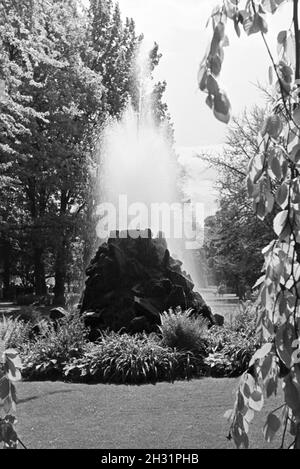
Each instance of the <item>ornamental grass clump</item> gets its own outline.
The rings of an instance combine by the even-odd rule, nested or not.
[[[207,343],[207,337],[208,323],[206,319],[201,316],[192,316],[192,310],[180,311],[182,310],[175,311],[171,310],[162,314],[161,315],[161,326],[159,326],[162,338],[161,340],[161,344],[170,348],[182,351],[190,351],[197,355],[204,356],[206,355]]]
[[[0,320],[0,341],[4,342],[6,348],[14,348],[20,351],[29,341],[32,328],[32,324],[19,319],[18,317],[9,317],[3,316]]]

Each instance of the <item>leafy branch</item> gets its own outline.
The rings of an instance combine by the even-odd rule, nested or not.
[[[8,349],[3,351],[4,347],[4,343],[2,340],[2,358],[0,364],[0,400],[2,401],[5,414],[3,418],[0,418],[0,442],[2,442],[5,448],[12,449],[17,448],[18,441],[25,449],[25,446],[18,437],[18,436],[15,430],[16,418],[12,413],[16,411],[17,398],[16,393],[15,382],[21,380],[21,375],[20,370],[22,367],[18,352],[12,349]]]
[[[270,442],[283,424],[282,448],[285,441],[288,422],[290,426],[289,431],[293,437],[292,448],[300,449],[300,362],[297,347],[299,343],[300,311],[300,259],[299,254],[300,232],[300,111],[299,100],[300,50],[298,10],[298,0],[293,0],[293,14],[294,36],[288,31],[281,31],[277,38],[279,54],[278,64],[272,55],[265,36],[269,28],[265,19],[266,13],[274,14],[286,0],[247,0],[245,8],[241,8],[242,1],[225,0],[222,6],[214,10],[211,17],[213,28],[213,36],[210,49],[200,67],[199,78],[199,88],[208,94],[207,103],[212,109],[216,117],[226,124],[230,118],[230,103],[225,92],[220,91],[218,81],[224,57],[223,49],[228,43],[225,32],[225,26],[227,19],[233,20],[236,33],[240,36],[240,24],[248,35],[259,33],[261,35],[277,77],[277,81],[274,92],[278,95],[272,110],[265,120],[260,131],[262,139],[260,147],[250,161],[247,173],[247,184],[249,195],[253,200],[254,211],[262,221],[270,214],[274,215],[273,227],[276,237],[263,251],[264,259],[263,274],[256,283],[255,288],[259,287],[257,331],[261,340],[261,347],[255,354],[241,379],[233,409],[225,413],[230,422],[230,434],[237,447],[249,447],[248,431],[255,412],[262,409],[264,402],[264,395],[268,398],[277,392],[278,384],[281,380],[284,394],[283,412],[281,418],[275,414],[280,408],[276,409],[268,415],[264,428],[264,434],[266,441]],[[293,43],[294,49],[294,57],[288,57],[288,47]],[[220,94],[224,97],[221,112],[219,107]],[[272,188],[276,185],[275,194]]]

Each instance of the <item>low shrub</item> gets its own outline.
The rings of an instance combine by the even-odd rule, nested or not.
[[[79,357],[84,353],[86,346],[87,331],[81,319],[78,314],[73,314],[61,320],[57,323],[53,323],[49,321],[43,320],[38,323],[39,332],[34,339],[27,343],[21,351],[23,366],[23,377],[30,379],[57,379],[63,377],[63,367],[74,357]]]
[[[161,318],[160,334],[153,333],[149,335],[143,334],[132,335],[109,332],[104,333],[96,344],[87,341],[87,331],[78,313],[74,312],[56,323],[43,319],[36,324],[34,337],[32,330],[32,323],[13,318],[4,318],[0,323],[0,337],[8,348],[16,348],[20,353],[23,364],[22,374],[24,378],[35,380],[52,379],[61,379],[73,381],[137,384],[161,381],[171,381],[207,375],[214,376],[236,376],[241,374],[247,367],[251,357],[259,345],[255,330],[255,312],[251,303],[242,307],[240,312],[230,324],[223,327],[214,326],[208,330],[206,319],[192,317],[189,311],[164,313]]]
[[[192,353],[186,352],[179,352],[163,346],[159,344],[157,338],[143,334],[131,335],[125,334],[121,335],[112,332],[103,334],[100,340],[97,344],[90,344],[83,357],[79,358],[74,358],[71,363],[65,366],[64,370],[65,376],[74,381],[98,382],[122,384],[140,384],[150,382],[154,383],[160,381],[173,381],[176,379],[188,379],[200,373],[201,366],[199,361]]]
[[[201,356],[206,355],[206,350],[208,345],[207,338],[208,323],[206,319],[201,316],[196,317],[191,315],[193,310],[181,311],[182,310],[175,311],[171,310],[168,312],[164,312],[161,316],[161,326],[159,326],[162,338],[161,343],[163,345],[173,349],[184,351],[189,351]]]
[[[7,349],[13,348],[18,350],[18,351],[22,350],[29,341],[32,328],[32,324],[21,320],[17,316],[16,318],[3,316],[0,322],[0,338],[4,343]]]
[[[255,306],[252,302],[241,304],[240,311],[230,325],[226,325],[220,328],[215,326],[210,329],[208,333],[208,338],[210,345],[210,355],[204,360],[208,367],[212,376],[238,376],[244,372],[247,368],[250,360],[252,356],[259,346],[259,341],[256,332],[256,310]]]

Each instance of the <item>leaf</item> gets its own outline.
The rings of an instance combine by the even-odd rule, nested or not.
[[[206,90],[207,74],[207,56],[205,56],[199,68],[197,80],[198,80],[198,85],[201,91],[205,91]]]
[[[267,192],[266,195],[266,207],[267,213],[271,213],[273,209],[274,205],[274,200],[275,202],[274,196],[269,192]]]
[[[15,408],[15,405],[13,401],[12,400],[10,395],[9,395],[4,399],[3,403],[3,407],[6,414],[8,414],[12,409],[14,412]]]
[[[261,132],[262,136],[264,136],[267,134],[271,137],[277,139],[280,135],[283,129],[283,125],[280,117],[276,114],[270,116],[268,116],[264,122]]]
[[[213,96],[209,95],[208,95],[206,99],[206,103],[208,106],[209,107],[212,109],[213,109],[213,102],[214,104]]]
[[[277,391],[277,381],[275,377],[271,377],[267,382],[266,387],[266,394],[267,398],[271,397],[272,395],[276,395]]]
[[[295,124],[299,126],[300,124],[300,106],[299,106],[294,110],[293,115],[293,119],[295,123]]]
[[[238,19],[235,19],[234,21],[234,25],[235,31],[238,37],[242,36],[241,35],[241,32]]]
[[[17,351],[14,349],[6,349],[4,353],[5,355],[6,356],[12,360],[18,357],[18,351]]]
[[[276,201],[281,208],[284,210],[288,203],[289,189],[289,187],[288,185],[285,181],[278,189],[276,193]]]
[[[253,410],[248,408],[245,414],[244,415],[244,420],[248,422],[249,424],[252,421],[255,415],[254,411]]]
[[[290,372],[284,380],[283,387],[285,397],[285,401],[288,406],[293,412],[295,416],[300,416],[300,395],[296,386],[293,382]]]
[[[261,364],[260,367],[262,378],[264,380],[265,380],[267,376],[268,376],[272,366],[274,357],[272,356],[274,355],[270,354],[268,355],[267,355]]]
[[[293,146],[293,147],[290,151],[289,156],[292,161],[296,163],[298,163],[300,159],[300,144],[297,144]]]
[[[15,368],[13,372],[11,369],[10,369],[7,374],[9,380],[15,382],[20,381],[22,378],[21,374],[19,369]]]
[[[248,36],[256,33],[261,32],[265,34],[268,32],[268,26],[266,22],[260,14],[256,13],[253,16],[249,15],[248,17],[244,18],[243,26],[245,31]]]
[[[213,75],[209,74],[207,77],[207,81],[206,86],[209,94],[214,96],[219,94],[220,90],[219,91],[219,86],[217,81]]]
[[[227,410],[224,414],[224,418],[225,418],[229,421],[231,421],[233,416],[233,409],[231,409]]]
[[[270,353],[273,347],[273,344],[271,343],[265,343],[260,349],[256,351],[251,360],[249,364],[249,366],[250,366],[254,364],[256,360],[259,360],[263,358]]]
[[[249,445],[249,439],[246,433],[244,431],[241,435],[240,433],[236,431],[235,433],[233,430],[232,434],[234,441],[237,447],[237,448],[241,448],[248,449]]]
[[[275,339],[276,348],[278,356],[287,368],[290,369],[292,365],[292,358],[294,350],[293,343],[296,338],[295,331],[294,327],[289,323],[283,323],[278,329]]]
[[[275,435],[280,428],[281,427],[281,423],[279,419],[274,413],[270,413],[268,416],[265,424],[263,430],[265,440],[270,443],[273,439]]]
[[[279,32],[277,38],[277,42],[280,44],[284,44],[286,42],[287,38],[287,31],[285,30]]]
[[[285,227],[285,226],[287,222],[288,215],[288,211],[286,210],[282,210],[284,211],[279,212],[274,219],[273,224],[274,230],[278,237],[280,235]]]
[[[8,378],[5,376],[0,379],[0,399],[4,399],[9,395],[9,391],[10,385]]]
[[[231,107],[230,102],[225,92],[220,90],[218,94],[215,95],[214,102],[214,114],[217,119],[227,124],[230,120]]]
[[[282,178],[282,171],[280,162],[276,154],[270,155],[269,166],[274,176],[280,181]]]
[[[215,26],[214,32],[211,44],[209,55],[213,56],[217,54],[218,50],[220,44],[223,40],[225,36],[225,27],[224,23],[220,22]]]
[[[252,288],[253,290],[255,289],[264,282],[266,277],[265,274],[261,276],[256,282]]]
[[[254,201],[254,210],[257,216],[260,220],[264,220],[264,219],[266,215],[266,206],[264,197],[260,197],[259,201],[258,202]]]
[[[264,404],[264,400],[262,391],[261,391],[258,386],[257,388],[251,395],[249,399],[249,407],[253,410],[258,412],[262,410]]]
[[[217,54],[210,58],[210,68],[213,75],[217,77],[218,76],[219,76],[221,71],[222,65],[222,61],[219,55]],[[219,87],[218,88],[219,90]]]

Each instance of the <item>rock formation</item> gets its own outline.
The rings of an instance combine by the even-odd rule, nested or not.
[[[201,314],[209,320],[210,324],[214,324],[214,318],[209,308],[199,293],[193,291],[194,286],[191,278],[186,272],[182,271],[182,262],[171,257],[166,242],[162,234],[153,239],[150,229],[145,231],[117,232],[105,243],[101,245],[86,272],[88,277],[81,305],[81,312],[84,316],[86,324],[95,329],[111,329],[117,331],[122,329],[132,333],[143,331],[150,332],[156,329],[160,321],[160,312],[180,306],[183,309],[193,308],[193,314]]]

